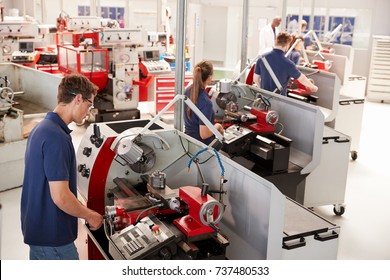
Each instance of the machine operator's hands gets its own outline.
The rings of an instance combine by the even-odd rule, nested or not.
[[[220,132],[223,137],[224,133],[224,129],[223,126],[219,123],[215,123],[214,125],[215,127],[218,131],[219,132]]]
[[[312,92],[317,92],[318,91],[318,87],[313,84],[309,86],[308,89]]]
[[[90,215],[86,218],[86,223],[89,224],[90,229],[92,230],[96,230],[100,228],[103,223],[103,216],[96,212],[92,210],[91,211]]]

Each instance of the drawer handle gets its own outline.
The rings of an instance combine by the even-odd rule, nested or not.
[[[285,249],[289,250],[294,249],[301,247],[302,247],[306,246],[306,242],[304,237],[302,237],[297,240],[293,240],[285,241],[284,240],[282,248]]]
[[[339,234],[337,232],[333,231],[332,232],[328,232],[319,234],[320,233],[315,234],[314,239],[320,241],[325,241],[335,239],[339,237]]]

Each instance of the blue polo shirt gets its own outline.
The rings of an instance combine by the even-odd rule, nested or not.
[[[199,125],[205,125],[201,119],[191,110],[191,118],[188,118],[187,111],[187,107],[188,107],[186,103],[184,103],[184,109],[185,133],[188,135],[208,145],[214,140],[214,136],[204,139],[200,138]],[[214,123],[215,114],[214,112],[211,100],[209,98],[206,91],[202,89],[199,93],[198,98],[197,104],[195,104],[197,107],[205,116],[213,125]],[[190,92],[191,86],[185,92],[186,96],[190,97]]]
[[[308,36],[304,38],[304,46],[305,50],[307,47],[312,45],[312,41],[310,37]]]
[[[76,168],[75,152],[70,135],[71,131],[61,118],[55,112],[49,112],[44,120],[41,121],[31,132],[28,139],[25,157],[25,166],[24,179],[22,188],[21,207],[21,225],[25,243],[30,245],[41,246],[50,246],[54,247],[61,246],[72,243],[77,237],[77,218],[69,215],[58,208],[54,203],[50,194],[49,181],[68,181],[72,193],[77,197]]]
[[[301,73],[293,62],[284,56],[285,54],[282,50],[278,49],[273,49],[273,50],[263,55],[268,62],[283,88],[281,94],[287,96],[287,86],[290,78],[298,79],[300,77]],[[273,92],[277,87],[268,71],[260,58],[256,61],[255,73],[261,76],[261,88],[269,91]]]
[[[300,61],[301,56],[299,51],[298,51],[294,49],[295,50],[292,50],[287,58],[291,60],[295,65],[298,65]]]

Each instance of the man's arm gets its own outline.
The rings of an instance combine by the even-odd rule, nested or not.
[[[80,201],[76,198],[69,188],[68,181],[49,181],[50,193],[54,203],[59,208],[66,213],[72,216],[79,218],[85,219],[90,226],[91,230],[97,230],[102,225],[103,221],[103,217],[98,213],[82,205]]]
[[[312,92],[316,92],[318,91],[318,87],[313,84],[306,76],[302,73],[298,79],[297,80]]]
[[[254,72],[253,80],[258,87],[260,88],[261,78],[261,76],[255,73]]]

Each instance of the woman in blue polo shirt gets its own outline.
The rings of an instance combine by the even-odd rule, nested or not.
[[[193,84],[188,88],[187,88],[185,93],[210,122],[213,123],[216,129],[223,135],[224,131],[222,125],[218,123],[214,124],[214,113],[212,103],[205,89],[207,85],[211,84],[213,73],[213,65],[208,61],[202,61],[195,65],[193,72]],[[208,145],[211,143],[214,138],[214,134],[203,122],[185,103],[184,106],[185,133],[198,140]]]
[[[302,73],[298,70],[296,66],[292,61],[285,57],[285,53],[288,49],[292,39],[291,35],[286,32],[280,32],[276,39],[275,46],[273,50],[263,55],[264,56],[282,87],[282,95],[287,95],[287,86],[290,79],[291,78],[297,79],[302,84],[312,92],[317,92],[318,88]],[[273,92],[277,87],[275,82],[261,59],[259,59],[256,63],[253,81],[261,88]]]

